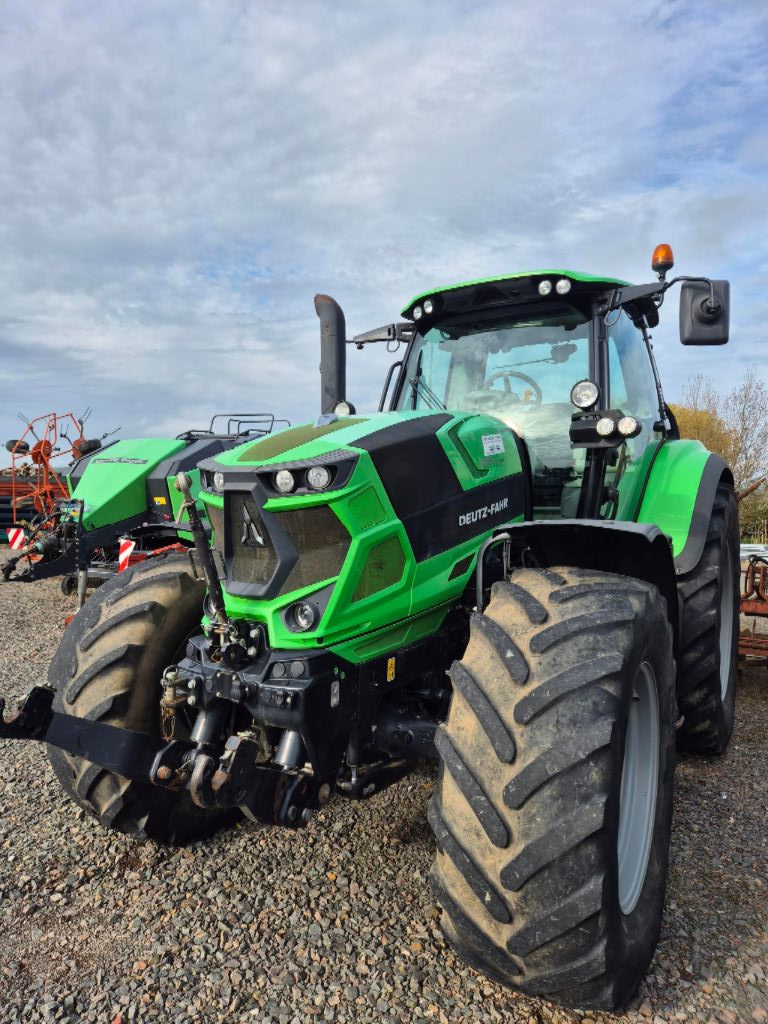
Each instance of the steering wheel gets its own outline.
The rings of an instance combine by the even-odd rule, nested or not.
[[[505,368],[492,373],[484,382],[482,386],[483,390],[492,390],[493,382],[500,379],[504,381],[504,393],[516,398],[523,404],[530,404],[534,407],[540,406],[542,402],[542,390],[535,380],[521,372]],[[521,380],[533,390],[533,395],[520,399],[511,389],[509,381],[513,378]]]

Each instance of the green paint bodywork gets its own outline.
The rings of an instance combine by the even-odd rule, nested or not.
[[[89,458],[85,471],[72,493],[72,497],[84,502],[82,523],[84,530],[91,530],[127,519],[147,509],[147,476],[159,463],[184,449],[185,441],[173,439],[150,439],[121,440]]]
[[[619,503],[615,519],[621,521],[635,521],[639,511],[644,492],[646,482],[653,463],[655,453],[664,442],[660,439],[655,439],[646,445],[639,457],[635,458],[630,457],[619,482]]]
[[[538,277],[567,278],[574,281],[611,288],[628,286],[629,282],[618,279],[590,275],[569,270],[547,269],[542,269],[472,280],[431,289],[418,294],[407,303],[401,311],[401,315],[410,317],[410,312],[415,305],[425,298],[432,297],[465,288],[486,284],[500,283],[528,277]]]
[[[657,525],[661,531],[671,538],[674,557],[680,556],[688,538],[701,479],[711,454],[698,440],[668,440],[663,443],[653,464],[641,504],[636,516],[636,522]]]
[[[296,448],[275,454],[265,442],[245,445],[217,456],[216,463],[222,466],[276,467],[338,452],[357,455],[356,467],[345,487],[321,493],[270,498],[264,506],[267,513],[328,505],[350,534],[349,548],[340,575],[269,600],[253,600],[225,592],[225,606],[230,617],[261,621],[266,625],[271,647],[286,649],[330,648],[353,662],[363,661],[433,633],[466,586],[474,570],[478,547],[492,531],[470,537],[451,549],[418,563],[414,557],[405,529],[397,517],[368,452],[354,443],[393,424],[434,415],[429,410],[403,413],[385,413],[339,420],[333,432],[310,426],[297,428],[301,442]],[[480,414],[459,414],[437,430],[437,436],[464,491],[522,473],[520,458],[511,431],[496,419]],[[398,544],[402,554],[402,573],[396,581],[369,596],[357,597],[359,583],[372,550],[387,542],[392,552]],[[331,584],[335,585],[327,606],[314,631],[298,634],[286,628],[281,612],[290,604]],[[482,434],[501,434],[504,452],[488,456],[483,453]],[[223,508],[222,496],[203,490],[202,501]]]

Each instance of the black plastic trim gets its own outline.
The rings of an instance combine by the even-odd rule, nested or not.
[[[462,492],[461,484],[436,433],[439,429],[452,421],[453,417],[445,412],[401,421],[376,431],[354,442],[354,446],[368,452],[396,513],[401,520],[439,500]]]
[[[379,430],[356,442],[354,446],[367,450],[395,511],[404,526],[415,557],[420,562],[452,548],[507,521],[510,516],[531,514],[531,478],[529,457],[524,443],[512,430],[522,467],[522,473],[464,490],[437,435],[439,429],[452,421],[451,414],[441,413],[403,421]]]
[[[523,513],[526,497],[525,481],[521,473],[450,496],[441,501],[403,517],[402,521],[416,560],[420,562],[451,549],[508,521],[509,517]]]
[[[273,464],[267,467],[260,467],[255,470],[262,484],[271,497],[289,499],[294,496],[321,495],[341,489],[347,485],[358,462],[358,456],[343,449],[308,459]],[[306,476],[306,470],[317,465],[324,466],[332,471],[331,481],[328,486],[320,490],[311,487],[307,484],[301,484],[290,492],[281,492],[274,486],[274,478],[277,473],[284,469]]]

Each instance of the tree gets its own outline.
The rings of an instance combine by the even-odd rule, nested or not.
[[[736,491],[740,492],[756,479],[768,472],[768,386],[750,369],[737,387],[725,395],[718,392],[709,378],[699,375],[692,378],[683,390],[681,404],[672,406],[680,428],[681,436],[698,439],[709,449],[722,456],[734,473]]]
[[[750,368],[740,384],[729,393],[720,394],[710,379],[702,375],[694,376],[683,389],[681,404],[671,406],[678,423],[682,437],[698,439],[710,450],[722,456],[733,472],[737,496],[747,490],[751,484],[768,474],[768,387]],[[768,488],[765,484],[745,497],[740,508],[742,533],[763,540],[768,522]]]

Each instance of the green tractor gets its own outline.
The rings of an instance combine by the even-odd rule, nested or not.
[[[355,337],[351,343],[398,342],[406,347],[387,377],[378,413],[357,415],[345,396],[345,323],[339,306],[327,296],[315,297],[321,324],[322,415],[317,421],[225,451],[201,464],[202,498],[215,532],[209,547],[184,472],[177,478],[196,541],[194,556],[169,556],[129,570],[105,584],[68,627],[50,670],[50,686],[33,689],[1,735],[47,740],[56,774],[72,799],[113,829],[170,843],[201,839],[242,814],[264,822],[298,828],[334,797],[370,798],[428,757],[440,766],[428,813],[437,848],[432,880],[448,941],[476,968],[507,986],[570,1006],[616,1009],[628,1004],[652,957],[660,929],[667,871],[676,746],[709,755],[724,751],[733,728],[737,637],[738,527],[732,475],[721,459],[680,435],[662,394],[649,337],[668,288],[680,280],[680,331],[683,344],[723,344],[728,338],[729,283],[698,278],[665,279],[673,261],[667,246],[653,260],[659,280],[641,286],[561,270],[526,273],[431,290],[404,307],[405,322]]]
[[[190,429],[174,438],[146,438],[115,440],[104,446],[97,440],[86,440],[73,448],[75,459],[65,472],[57,474],[70,493],[33,514],[27,523],[12,526],[8,532],[12,554],[0,567],[0,575],[5,581],[26,582],[61,576],[63,591],[68,594],[79,588],[83,598],[86,585],[98,585],[124,567],[168,549],[192,545],[192,536],[182,522],[182,497],[173,485],[177,472],[188,472],[195,490],[199,489],[198,463],[246,440],[269,435],[276,425],[290,425],[268,413],[246,414],[215,414],[207,429]],[[19,443],[11,440],[5,447],[15,450]]]

